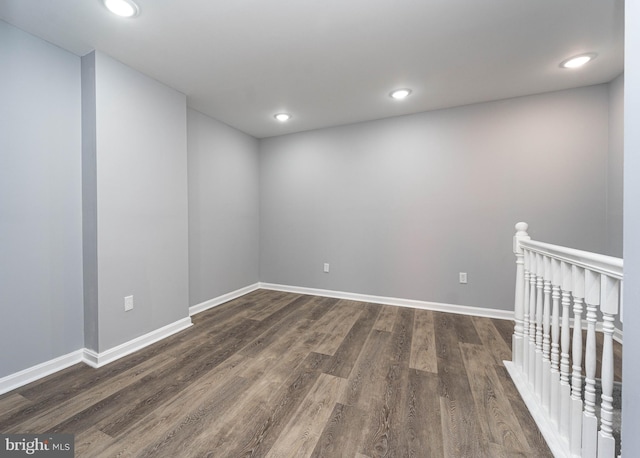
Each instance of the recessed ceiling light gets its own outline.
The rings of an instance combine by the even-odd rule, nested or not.
[[[131,0],[103,0],[106,7],[113,13],[119,16],[124,17],[133,17],[139,14],[139,8],[136,3]]]
[[[291,119],[292,117],[293,116],[287,113],[279,113],[275,115],[274,114],[274,118],[279,121],[281,122],[285,122]]]
[[[389,94],[393,99],[400,100],[404,99],[410,95],[412,91],[409,89],[403,88],[405,89],[398,89],[393,91]]]
[[[577,68],[581,67],[595,58],[598,55],[594,53],[586,53],[588,54],[583,54],[569,58],[564,61],[560,64],[560,67],[570,69]]]

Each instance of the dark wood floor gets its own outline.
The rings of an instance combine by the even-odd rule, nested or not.
[[[510,359],[512,322],[263,290],[257,291],[195,316],[191,328],[97,370],[79,364],[0,397],[0,431],[4,433],[61,432],[76,434],[76,456],[97,457],[126,456],[172,457],[303,456],[334,457],[479,457],[552,456],[503,366],[503,359]]]

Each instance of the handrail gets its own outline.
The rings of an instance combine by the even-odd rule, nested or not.
[[[543,254],[556,259],[606,275],[610,277],[623,280],[623,259],[605,255],[590,252],[532,240],[518,240],[520,246],[535,252]]]

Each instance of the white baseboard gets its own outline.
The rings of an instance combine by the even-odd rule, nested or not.
[[[0,395],[20,387],[73,365],[79,362],[83,362],[95,368],[105,365],[192,326],[191,318],[187,317],[115,347],[100,353],[84,348],[56,358],[7,376],[0,378]],[[260,282],[223,295],[193,306],[188,309],[191,316],[259,289],[264,289],[358,301],[468,315],[510,320],[514,319],[513,311],[509,311],[452,304],[422,301],[389,297],[303,287],[292,286]],[[614,339],[622,344],[622,331],[616,328],[614,332]]]
[[[61,370],[83,361],[83,350],[81,349],[31,367],[10,375],[0,378],[0,395],[20,387]]]
[[[414,308],[459,314],[484,317],[497,319],[514,320],[514,312],[496,309],[423,301],[405,299],[346,292],[268,283],[259,283],[259,288],[271,290],[344,299],[365,302]],[[623,343],[623,331],[617,328],[614,329],[613,339],[621,344]],[[596,331],[602,332],[602,322],[596,324]],[[582,328],[587,329],[587,321],[583,320]],[[573,319],[570,319],[570,326],[573,327]]]
[[[182,319],[115,347],[100,353],[84,348],[31,367],[10,375],[0,378],[0,395],[18,388],[78,363],[83,362],[95,368],[100,367],[132,353],[187,328],[192,325],[191,318],[187,317]]]
[[[614,340],[621,344],[623,344],[623,331],[617,328],[614,329],[613,338]]]
[[[531,389],[523,374],[512,361],[503,361],[505,367],[508,371],[521,396],[551,451],[556,458],[564,457],[569,458],[572,456],[569,451],[567,446],[562,440],[557,433],[558,429],[557,425],[548,419],[547,415],[539,403],[536,395]]]
[[[451,313],[509,320],[514,320],[514,312],[502,310],[443,303],[414,300],[380,296],[367,295],[363,294],[329,290],[265,283],[260,283],[260,288],[265,289],[303,294],[329,297],[343,299],[380,304],[406,307]]]
[[[0,378],[0,395],[13,390],[75,364],[83,362],[95,368],[101,367],[105,365],[192,326],[191,316],[198,313],[259,289],[259,282],[196,305],[189,308],[189,316],[170,324],[100,353],[86,348],[82,348],[66,355],[61,356],[13,374]]]
[[[237,298],[254,291],[260,289],[260,283],[255,283],[255,284],[244,287],[198,304],[189,307],[189,315],[192,316],[196,314],[217,306],[229,301]]]
[[[84,348],[83,352],[83,361],[94,368],[98,368],[141,349],[192,326],[192,322],[190,316],[182,319],[148,333],[105,351],[98,353],[92,350]]]

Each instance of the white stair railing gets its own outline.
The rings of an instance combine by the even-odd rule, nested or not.
[[[527,233],[528,225],[521,222],[516,225],[513,247],[516,258],[515,318],[512,361],[505,361],[505,365],[555,457],[573,457],[614,458],[616,450],[613,428],[614,359],[613,354],[614,323],[621,307],[621,292],[623,277],[623,263],[621,259],[531,240]],[[602,394],[599,401],[596,395],[596,330],[603,332],[601,375]],[[600,405],[600,421],[595,414]],[[586,341],[583,343],[583,329],[586,329]],[[583,392],[583,372],[585,383]]]

